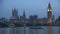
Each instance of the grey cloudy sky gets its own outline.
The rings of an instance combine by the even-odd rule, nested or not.
[[[21,16],[22,15],[24,10],[25,10],[27,18],[28,17],[31,15],[38,15],[39,18],[46,17],[47,17],[47,8],[50,1],[53,11],[52,10],[53,14],[54,16],[55,14],[56,19],[59,15],[60,17],[60,0],[3,0],[1,1],[0,2],[0,18],[3,17],[10,18],[12,15],[12,9],[14,8],[18,9],[18,15]]]

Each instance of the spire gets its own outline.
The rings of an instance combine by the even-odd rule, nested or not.
[[[15,8],[13,8],[12,11],[12,17],[17,18],[18,18],[18,10]]]
[[[24,19],[25,17],[25,9],[23,13]]]
[[[51,8],[50,1],[48,7],[49,8]]]
[[[15,8],[12,10],[17,13],[19,11]]]
[[[51,12],[52,10],[50,2],[48,5],[48,12]]]

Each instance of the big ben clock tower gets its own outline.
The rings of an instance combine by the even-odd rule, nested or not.
[[[48,23],[51,24],[52,24],[52,9],[50,3],[49,3],[48,7],[47,11],[48,10],[47,14],[48,18]]]

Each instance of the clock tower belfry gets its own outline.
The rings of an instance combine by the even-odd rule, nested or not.
[[[52,24],[52,9],[50,3],[49,3],[47,11],[49,11],[47,13],[48,19],[48,23],[51,24]]]

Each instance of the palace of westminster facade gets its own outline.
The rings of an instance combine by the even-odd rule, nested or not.
[[[31,25],[29,24],[52,24],[53,23],[52,12],[52,8],[50,4],[51,3],[49,3],[47,11],[47,17],[45,18],[38,18],[38,16],[36,15],[30,16],[28,20],[26,17],[25,12],[24,10],[22,17],[21,15],[19,19],[18,12],[15,8],[12,10],[12,16],[9,20],[9,21],[4,24],[7,24],[9,26],[13,25],[17,25],[17,26],[25,24]],[[3,23],[5,22],[3,17],[1,20],[0,18],[0,22],[4,22]]]

